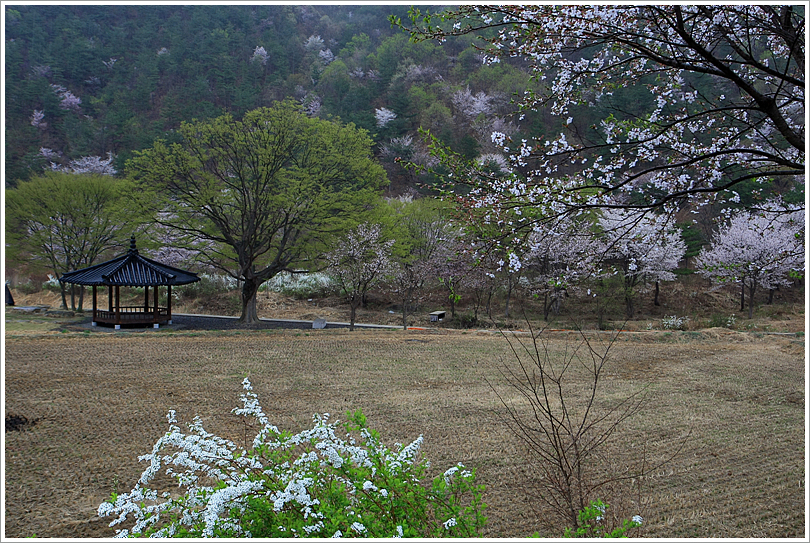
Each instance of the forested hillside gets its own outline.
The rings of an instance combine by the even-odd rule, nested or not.
[[[66,165],[83,157],[114,157],[111,166],[119,173],[134,151],[149,148],[156,139],[174,141],[180,122],[217,117],[226,111],[239,118],[247,111],[290,97],[302,104],[310,116],[336,117],[370,131],[376,144],[375,153],[388,172],[391,193],[401,193],[414,184],[415,177],[393,162],[397,158],[431,161],[416,134],[420,126],[428,129],[461,154],[471,159],[496,152],[489,136],[494,129],[518,138],[545,133],[552,121],[532,112],[520,121],[513,114],[512,97],[530,86],[528,74],[517,61],[485,65],[470,36],[449,39],[444,43],[411,43],[406,34],[390,25],[388,15],[405,16],[408,6],[179,6],[70,6],[31,5],[6,7],[6,188],[52,167],[50,163]]]

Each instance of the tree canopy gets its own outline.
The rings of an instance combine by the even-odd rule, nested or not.
[[[169,144],[157,141],[152,149],[141,152],[129,164],[130,170],[149,194],[152,205],[157,201],[160,213],[157,222],[171,228],[177,235],[176,243],[197,251],[207,263],[242,281],[242,322],[257,321],[255,298],[259,285],[282,271],[293,271],[299,267],[316,267],[316,261],[335,236],[360,220],[385,183],[385,171],[371,159],[371,141],[366,132],[351,125],[307,117],[296,104],[286,100],[271,107],[249,111],[240,121],[226,114],[213,120],[185,123],[181,127],[182,142]]]

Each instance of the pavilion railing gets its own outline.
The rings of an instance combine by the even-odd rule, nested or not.
[[[110,311],[97,309],[95,313],[94,320],[99,322],[119,324],[160,322],[169,320],[169,311],[167,307],[157,307],[157,315],[154,307],[147,308],[141,306],[121,306],[116,310]]]

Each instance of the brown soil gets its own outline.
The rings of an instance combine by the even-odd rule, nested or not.
[[[16,426],[5,432],[5,537],[111,537],[115,532],[95,512],[110,493],[130,490],[145,466],[137,461],[167,429],[165,414],[174,408],[182,422],[199,415],[210,432],[243,442],[244,426],[229,410],[237,406],[243,377],[249,376],[266,412],[277,426],[295,431],[308,427],[313,413],[329,412],[338,418],[348,410],[361,408],[388,444],[407,442],[424,433],[426,454],[437,474],[459,461],[475,469],[486,488],[489,522],[484,537],[524,537],[538,531],[547,536],[559,536],[562,527],[543,528],[549,514],[530,492],[536,470],[521,445],[499,417],[505,413],[494,391],[517,401],[516,393],[502,382],[498,368],[515,360],[505,339],[491,332],[441,329],[349,332],[345,330],[192,332],[161,330],[131,330],[113,334],[71,331],[54,318],[53,328],[45,332],[7,332],[5,340],[5,413]],[[605,452],[604,465],[665,464],[639,478],[642,493],[613,498],[618,511],[645,517],[644,537],[803,537],[805,533],[805,347],[803,334],[778,335],[804,331],[803,308],[783,308],[781,319],[776,313],[748,325],[755,330],[773,329],[774,334],[719,328],[685,331],[629,332],[621,335],[612,348],[611,365],[603,383],[607,399],[649,388],[646,410],[623,426]],[[261,303],[260,317],[347,320],[348,311],[272,296]],[[397,317],[380,308],[358,316],[358,322],[398,324]],[[14,293],[18,305],[59,305],[57,297],[43,293],[37,298]],[[571,332],[552,332],[551,347],[556,349],[576,337]],[[199,313],[217,313],[217,306],[201,307]],[[590,332],[592,338],[606,339],[608,335]],[[681,453],[667,460],[682,445]]]

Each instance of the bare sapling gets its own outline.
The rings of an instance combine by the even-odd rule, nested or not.
[[[626,460],[608,446],[622,424],[640,411],[647,397],[647,386],[634,385],[618,396],[606,383],[611,349],[620,333],[612,334],[605,340],[591,338],[580,329],[576,340],[551,341],[546,327],[536,332],[529,326],[530,339],[522,339],[519,333],[501,332],[510,345],[516,363],[503,362],[501,374],[513,395],[489,382],[505,409],[504,419],[510,430],[525,444],[529,466],[537,474],[524,486],[527,491],[542,502],[546,528],[560,534],[560,528],[573,526],[575,530],[593,528],[585,525],[581,513],[599,500],[611,505],[611,519],[598,517],[608,533],[613,529],[612,522],[621,527],[621,518],[639,512],[626,509],[640,506],[640,496],[634,506],[627,502],[634,493],[638,493],[646,472],[659,466],[646,466],[644,458]]]

